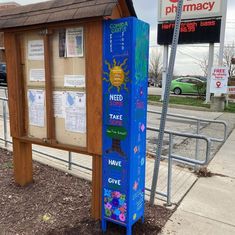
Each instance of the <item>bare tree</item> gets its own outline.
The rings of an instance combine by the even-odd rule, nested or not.
[[[202,71],[204,76],[207,77],[208,73],[208,56],[205,55],[202,60],[198,61],[195,62],[200,66],[200,67]]]
[[[229,45],[230,44],[225,45],[223,55],[223,65],[229,68],[229,77],[231,77],[235,76],[235,67],[232,63],[231,61],[235,56],[235,42],[233,42],[233,43]],[[202,60],[196,62],[200,67],[205,77],[206,76],[208,75],[208,55],[205,55]],[[218,59],[218,54],[217,57]]]
[[[161,57],[162,57],[160,53],[159,54],[157,53],[153,53],[151,57],[150,56],[149,67],[149,77],[155,82],[159,81],[158,80],[159,75],[162,73],[162,68],[163,70],[162,66]]]
[[[229,45],[225,45],[223,55],[223,62],[224,66],[228,67],[229,69],[229,76],[230,78],[234,76],[235,76],[235,67],[232,63],[232,58],[234,58],[235,56],[235,43],[233,40],[233,43]]]

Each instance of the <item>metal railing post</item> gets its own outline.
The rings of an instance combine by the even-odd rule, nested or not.
[[[71,170],[72,168],[72,153],[70,152],[68,152],[68,170]]]
[[[195,156],[195,160],[198,160],[199,148],[199,139],[196,139],[196,143]],[[200,124],[201,124],[200,120],[197,120],[197,124],[196,133],[198,136],[200,132]],[[197,169],[197,165],[195,165],[195,171]]]
[[[173,135],[171,134],[169,134],[169,146],[168,163],[168,172],[167,189],[167,206],[171,206],[172,205],[171,200],[172,183],[172,159],[171,157],[173,149]]]
[[[4,129],[3,127],[4,131],[4,137],[5,147],[6,149],[8,145],[7,142],[7,122],[6,107],[6,101],[5,100],[1,103],[3,103],[3,123],[4,127],[3,125]]]

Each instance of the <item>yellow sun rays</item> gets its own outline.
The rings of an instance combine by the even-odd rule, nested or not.
[[[127,67],[127,63],[128,59],[126,59],[121,63],[116,61],[116,59],[113,59],[113,63],[112,65],[107,61],[105,61],[105,63],[108,67],[109,72],[103,72],[104,75],[103,80],[110,84],[109,85],[108,91],[110,92],[110,90],[114,87],[116,87],[119,93],[123,86],[123,89],[127,91],[128,91],[127,84],[130,80],[129,77],[130,71],[127,71],[128,65]]]

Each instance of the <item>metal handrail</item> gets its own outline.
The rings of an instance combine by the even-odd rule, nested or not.
[[[199,140],[203,140],[207,143],[206,150],[206,156],[204,161],[194,160],[190,158],[187,158],[180,156],[172,154],[171,155],[170,157],[177,160],[187,162],[191,164],[201,165],[205,165],[209,162],[210,158],[211,139],[211,138],[206,137],[205,135],[201,135],[188,133],[184,133],[175,131],[165,130],[165,133],[170,135],[182,137],[191,138]],[[151,127],[147,127],[147,130],[154,131],[160,132],[159,128]]]
[[[210,137],[211,141],[218,142],[224,142],[226,140],[228,131],[228,126],[226,122],[221,120],[217,120],[205,119],[192,116],[186,116],[178,114],[168,113],[167,116],[189,120],[195,121],[198,123],[196,124],[207,123],[219,124],[224,126],[224,133],[223,138],[218,138]],[[161,115],[161,112],[148,109],[148,113],[156,114]],[[198,129],[200,130],[200,126]],[[197,134],[199,134],[198,132]]]

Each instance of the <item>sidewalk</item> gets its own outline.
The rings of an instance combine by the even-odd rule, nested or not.
[[[209,169],[213,174],[213,176],[209,178],[199,178],[188,194],[185,197],[176,211],[169,220],[165,226],[161,234],[163,235],[167,234],[194,235],[204,235],[208,234],[219,235],[235,235],[235,153],[234,149],[235,143],[235,129],[226,142],[214,158],[214,160],[209,164]]]

